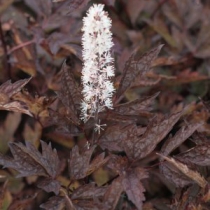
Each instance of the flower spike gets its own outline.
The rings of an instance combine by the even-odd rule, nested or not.
[[[81,119],[87,121],[90,117],[94,117],[96,120],[95,124],[98,124],[98,119],[97,117],[99,112],[103,111],[105,107],[112,109],[113,106],[112,101],[112,97],[114,90],[113,84],[110,80],[114,75],[113,59],[111,56],[111,47],[113,46],[111,28],[111,20],[108,16],[108,13],[103,10],[104,5],[100,4],[94,4],[88,11],[86,16],[83,20],[83,26],[82,30],[83,32],[82,41],[83,49],[82,53],[83,59],[82,79],[83,89],[82,93],[83,95],[83,101],[81,105],[82,114]]]

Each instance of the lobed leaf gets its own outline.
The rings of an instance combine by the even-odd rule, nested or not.
[[[123,104],[117,105],[119,106],[114,107],[114,111],[120,113],[120,114],[133,115],[137,115],[143,111],[150,111],[150,109],[149,107],[154,100],[159,94],[160,93],[157,93],[153,95],[153,96],[145,98],[139,99],[137,99],[133,101]]]
[[[71,71],[69,71],[69,69],[66,64],[66,62],[64,62],[62,66],[61,74],[62,72],[61,78],[62,84],[61,82],[61,87],[60,91],[57,91],[57,93],[58,97],[69,112],[69,115],[72,120],[75,124],[79,124],[79,120],[77,116],[77,107],[80,103],[81,99],[81,91],[77,84],[73,75]]]
[[[117,177],[119,178],[114,179],[107,189],[107,190],[103,198],[103,203],[107,210],[111,210],[116,208],[118,202],[123,191],[122,181],[122,177]]]
[[[29,111],[28,107],[24,105],[24,104],[18,101],[15,101],[7,103],[3,104],[0,104],[0,110],[4,110],[16,112],[26,114],[32,117],[33,116],[31,112]]]
[[[109,157],[105,158],[104,157],[104,153],[103,153],[99,155],[90,163],[91,157],[94,150],[96,146],[92,146],[90,149],[86,150],[81,154],[79,154],[79,151],[78,146],[75,146],[72,150],[70,156],[69,167],[70,171],[70,175],[71,179],[81,179],[89,175],[103,165],[109,160]]]
[[[48,210],[61,210],[65,209],[65,197],[63,196],[52,196],[54,197],[50,197],[50,198],[47,202],[40,205],[41,208]]]
[[[43,165],[46,169],[48,173],[51,177],[55,178],[58,174],[57,175],[60,165],[60,161],[59,161],[56,149],[52,149],[50,142],[48,145],[43,141],[41,141],[42,151],[42,163]]]
[[[125,191],[129,199],[134,203],[137,208],[137,209],[142,210],[143,201],[145,200],[144,192],[145,190],[140,180],[148,177],[146,171],[140,168],[136,168],[133,170],[126,171],[125,175],[123,177],[122,184]]]
[[[77,127],[78,126],[75,126],[73,121],[72,121],[70,117],[68,117],[69,113],[67,115],[66,111],[66,109],[64,113],[55,111],[51,109],[48,109],[49,114],[50,118],[49,124],[51,125],[55,125],[58,127],[54,130],[60,131],[58,132],[67,133],[76,136],[80,134],[81,133]]]
[[[161,154],[166,155],[164,156],[168,155],[174,150],[178,147],[186,140],[200,127],[201,123],[191,123],[191,124],[183,126],[175,135],[173,138],[169,138],[164,144],[161,149]]]
[[[57,196],[59,193],[59,189],[60,191],[61,186],[59,181],[47,178],[44,179],[38,182],[37,187],[38,187],[46,191],[47,192],[54,192]]]
[[[71,152],[70,155],[69,165],[70,175],[71,179],[81,179],[87,176],[87,172],[89,167],[91,157],[93,152],[95,148],[95,146],[93,146],[89,149],[85,151],[81,154],[79,154],[79,150],[78,146],[74,146],[76,147],[73,147]]]
[[[123,157],[116,155],[112,155],[114,154],[108,156],[110,156],[110,159],[107,165],[107,167],[113,170],[118,174],[122,174],[125,169],[127,168],[129,163],[127,157]]]
[[[203,188],[207,185],[207,181],[196,171],[194,171],[188,168],[188,166],[172,158],[169,158],[165,156],[161,155],[160,155],[162,158],[174,166],[181,172],[189,178],[193,180],[195,182],[202,188]]]
[[[185,175],[181,173],[178,169],[167,162],[162,162],[160,166],[160,170],[162,174],[163,174],[166,179],[175,184],[175,186],[180,187],[184,187],[189,185],[195,182],[192,181],[192,180]],[[159,160],[163,160],[162,158]]]
[[[104,152],[100,154],[94,158],[91,162],[91,163],[88,168],[87,172],[86,172],[88,175],[92,173],[102,166],[106,164],[109,160],[109,156],[105,158],[105,154]]]
[[[10,98],[21,90],[31,79],[31,78],[27,79],[23,79],[15,82],[16,83],[11,83],[11,81],[9,80],[1,85],[0,88],[0,104],[4,104],[8,102]]]
[[[141,59],[135,60],[135,53],[131,55],[131,57],[126,61],[123,73],[122,78],[120,82],[119,87],[117,91],[116,96],[118,98],[129,88],[137,76],[146,73],[150,68],[151,64],[155,58],[156,58],[160,51],[163,46],[164,45],[161,45],[156,48],[153,49],[147,53],[141,56],[143,57],[139,58]]]
[[[183,158],[184,160],[189,161],[192,163],[202,166],[209,166],[210,164],[210,147],[209,143],[207,144],[197,145],[197,146],[177,156],[180,158]]]
[[[104,210],[107,208],[103,206],[105,205],[104,204],[97,200],[78,200],[74,205],[76,210]]]
[[[4,83],[0,86],[0,110],[4,110],[17,112],[26,114],[30,116],[32,116],[32,114],[28,109],[28,108],[24,103],[17,101],[11,101],[11,98],[21,90],[31,79],[32,78],[26,79],[20,80],[12,84],[10,80]]]
[[[48,109],[53,102],[54,102],[56,98],[54,97],[39,96],[35,96],[35,97],[30,94],[26,91],[22,91],[22,93],[19,93],[14,96],[14,100],[17,100],[25,104],[27,104],[26,105],[31,113],[32,113],[34,117],[47,117],[49,116]]]
[[[71,196],[71,199],[74,200],[83,200],[99,198],[103,197],[107,189],[107,187],[98,187],[94,185],[96,184],[92,183],[88,183],[90,184],[83,185],[79,187],[75,190],[73,192]]]
[[[122,142],[127,139],[128,134],[130,131],[131,129],[133,132],[135,125],[122,125],[118,124],[116,125],[107,127],[107,128],[104,134],[100,137],[99,142],[99,144],[104,151],[104,149],[108,149],[111,151],[123,151]]]
[[[55,178],[57,174],[59,167],[59,161],[56,150],[52,150],[51,145],[47,145],[46,143],[41,141],[42,149],[42,155],[30,142],[26,142],[26,146],[25,146],[21,143],[10,143],[9,146],[11,151],[14,158],[15,159],[13,159],[6,157],[2,157],[1,160],[1,164],[5,167],[12,168],[16,170],[20,173],[18,177],[30,176],[35,175],[40,175]]]
[[[154,118],[150,124],[149,124],[145,133],[140,137],[139,137],[131,132],[129,134],[127,140],[124,141],[124,148],[127,155],[130,159],[140,159],[145,157],[153,151],[158,143],[164,138],[173,127],[179,119],[181,116],[181,112],[173,114],[167,118],[163,119],[163,117],[158,117]]]

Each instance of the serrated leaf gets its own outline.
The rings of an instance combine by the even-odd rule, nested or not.
[[[109,156],[105,158],[105,153],[101,153],[92,160],[90,165],[89,165],[87,173],[88,175],[92,173],[96,170],[100,168],[102,166],[106,164],[109,160]]]
[[[26,114],[30,116],[32,116],[32,114],[28,109],[24,103],[17,101],[11,101],[11,98],[21,90],[31,79],[31,78],[27,79],[20,80],[12,84],[10,80],[4,83],[0,86],[0,110],[4,110],[17,112]]]
[[[73,192],[71,196],[72,201],[73,200],[77,200],[79,199],[81,200],[92,199],[99,198],[103,197],[107,189],[107,187],[97,187],[94,183],[90,183],[90,184],[83,185],[79,187],[75,190]]]
[[[126,171],[125,175],[123,177],[122,184],[125,191],[129,199],[130,200],[134,203],[137,208],[137,209],[142,210],[143,201],[145,200],[144,192],[145,190],[140,180],[148,177],[148,176],[145,170],[138,168],[136,168],[133,170]]]
[[[72,150],[70,154],[70,158],[69,165],[70,175],[71,179],[80,179],[85,177],[86,175],[87,177],[87,173],[90,162],[91,157],[93,152],[95,148],[95,146],[93,146],[89,149],[85,151],[81,154],[79,154],[79,149],[77,145],[76,146],[72,148]]]
[[[197,146],[177,156],[180,158],[183,158],[184,160],[189,161],[192,163],[202,166],[209,166],[210,164],[210,147],[209,143],[207,144],[197,145]]]
[[[60,166],[60,161],[59,161],[56,149],[52,149],[50,142],[48,145],[43,141],[41,141],[42,151],[42,164],[46,169],[49,175],[54,178],[57,176],[58,170]]]
[[[73,75],[70,69],[67,66],[65,61],[62,66],[61,74],[62,72],[61,81],[61,87],[60,91],[57,91],[57,95],[64,105],[69,112],[69,116],[75,124],[79,124],[79,120],[77,116],[77,107],[80,103],[81,97],[81,91],[77,84]]]
[[[138,115],[139,111],[141,113],[143,111],[150,111],[150,107],[149,107],[153,101],[158,95],[160,93],[157,93],[153,95],[153,96],[145,98],[137,99],[133,101],[123,104],[117,105],[119,106],[114,107],[114,111],[120,113],[120,114],[133,115]]]
[[[167,157],[159,154],[162,158],[174,166],[181,172],[189,178],[193,180],[195,182],[202,188],[204,188],[206,186],[207,182],[197,171],[194,171],[188,168],[188,166],[172,158]]]
[[[27,109],[29,108],[20,102],[18,101],[12,101],[14,102],[7,103],[2,105],[1,103],[0,106],[0,110],[4,110],[16,112],[26,114],[32,117],[33,116],[32,113]]]
[[[0,88],[0,104],[3,104],[8,103],[10,98],[21,90],[31,79],[30,77],[29,79],[25,79],[14,82],[16,83],[11,83],[11,81],[9,80],[1,85]]]
[[[127,155],[130,159],[140,159],[145,157],[153,151],[158,143],[164,138],[176,123],[179,119],[181,116],[181,112],[173,114],[171,116],[163,118],[164,117],[159,117],[154,118],[150,124],[149,124],[145,133],[140,137],[139,137],[131,132],[130,132],[126,141],[124,141],[124,148]]]
[[[189,185],[193,183],[193,181],[185,175],[181,173],[178,169],[167,162],[162,162],[160,166],[160,170],[162,174],[163,174],[166,179],[175,184],[175,186],[180,187],[184,187]],[[162,161],[163,159],[161,158],[160,160]]]
[[[122,177],[120,177],[116,178],[116,179],[112,181],[111,186],[110,184],[105,194],[103,199],[103,203],[107,210],[111,210],[116,208],[118,201],[119,200],[121,195],[123,191],[122,181]]]
[[[121,174],[122,174],[126,167],[127,169],[128,165],[128,162],[129,164],[127,157],[123,157],[116,155],[112,155],[114,154],[108,156],[110,156],[110,159],[107,165],[107,167],[115,171],[116,173]]]
[[[119,87],[117,91],[116,96],[118,98],[130,87],[132,83],[138,75],[146,73],[150,68],[151,64],[155,58],[156,58],[160,51],[163,46],[164,45],[161,45],[156,48],[153,49],[147,53],[143,55],[140,59],[136,60],[135,59],[135,53],[126,61],[122,77]]]
[[[48,210],[64,210],[65,208],[65,197],[63,196],[54,196],[50,198],[47,202],[40,205],[41,208]]]
[[[51,109],[48,109],[49,115],[50,115],[49,124],[51,125],[55,125],[57,126],[56,130],[62,133],[67,133],[75,136],[80,134],[81,133],[77,127],[78,126],[75,126],[71,119],[72,118],[69,118],[66,112],[62,113],[55,111]]]
[[[14,96],[14,100],[17,100],[27,105],[28,108],[31,113],[36,117],[47,117],[49,116],[48,109],[50,105],[54,102],[56,98],[54,97],[49,97],[49,98],[45,96],[37,96],[35,97],[31,95],[26,91],[22,91],[22,93],[19,93]]]
[[[59,181],[47,178],[44,179],[38,182],[37,187],[38,187],[44,190],[49,193],[50,192],[54,192],[57,196],[59,193],[59,189],[60,191],[61,186]]]
[[[40,175],[55,178],[58,172],[59,166],[59,161],[56,150],[52,150],[51,145],[47,145],[46,143],[42,142],[41,141],[42,147],[42,155],[30,142],[26,142],[26,146],[25,146],[21,143],[10,143],[9,146],[11,151],[14,158],[14,159],[6,157],[2,157],[1,162],[1,164],[5,167],[12,168],[16,170],[20,173],[18,177],[30,176],[35,175]]]
[[[129,131],[131,129],[135,126],[133,125],[128,126],[124,125],[121,125],[117,124],[119,125],[110,126],[106,129],[105,133],[100,137],[99,142],[100,145],[103,150],[105,149],[109,149],[111,151],[123,151],[122,144],[123,139],[126,139]]]
[[[179,146],[186,140],[200,127],[201,123],[191,123],[191,124],[183,126],[175,135],[173,138],[170,138],[166,141],[161,149],[161,154],[165,155],[166,156],[168,155]]]
[[[109,158],[104,158],[104,154],[103,153],[99,155],[90,163],[90,160],[93,152],[96,146],[93,146],[89,149],[85,151],[81,154],[79,154],[79,151],[78,146],[75,146],[72,150],[71,154],[70,155],[69,167],[70,171],[70,175],[71,179],[81,179],[89,175],[107,162]]]
[[[118,113],[110,111],[110,115],[107,116],[106,119],[108,121],[116,123],[120,123],[118,122],[127,124],[129,123],[130,124],[136,122],[139,116],[133,115],[118,114]],[[145,112],[147,115],[148,111],[147,114],[145,111],[144,113],[140,113],[144,115],[145,115]]]

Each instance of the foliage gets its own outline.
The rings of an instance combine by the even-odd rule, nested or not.
[[[0,25],[0,57],[2,65],[0,67],[0,108],[1,112],[0,127],[0,174],[1,180],[0,209],[39,209],[56,210],[73,209],[78,210],[101,209],[136,209],[140,210],[153,209],[168,210],[195,209],[193,210],[210,209],[210,191],[209,182],[210,172],[209,119],[210,115],[209,94],[209,71],[210,5],[208,1],[189,0],[131,1],[109,0],[98,1],[82,0],[31,0],[9,1],[4,0],[0,5],[1,20]],[[114,45],[112,49],[115,60],[115,75],[112,79],[115,89],[113,96],[113,109],[104,108],[98,115],[101,127],[100,132],[94,132],[95,120],[91,118],[85,122],[81,120],[81,111],[82,91],[81,80],[83,60],[82,55],[81,36],[82,20],[92,3],[103,3],[111,19]]]

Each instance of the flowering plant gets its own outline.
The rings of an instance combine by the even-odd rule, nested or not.
[[[114,76],[113,59],[111,56],[111,48],[113,45],[112,38],[112,34],[110,30],[111,26],[111,20],[108,16],[107,12],[103,11],[104,5],[100,4],[96,5],[96,4],[91,7],[87,13],[87,17],[84,17],[83,21],[84,23],[82,30],[84,32],[82,39],[83,50],[82,54],[84,62],[83,66],[82,75],[83,91],[82,91],[84,99],[81,105],[82,109],[82,114],[81,119],[86,122],[90,117],[94,117],[96,126],[95,129],[100,131],[100,126],[98,126],[99,121],[98,117],[98,113],[102,111],[106,107],[112,109],[112,100],[111,100],[114,90],[113,84],[109,79]]]

